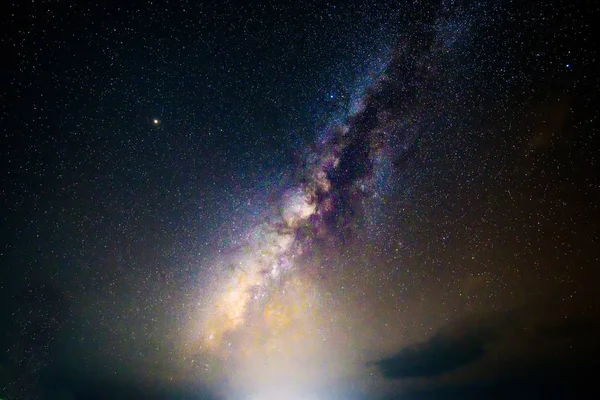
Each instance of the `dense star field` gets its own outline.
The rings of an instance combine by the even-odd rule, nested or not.
[[[249,4],[228,2],[15,2],[2,17],[1,163],[0,390],[1,399],[299,399],[576,398],[581,390],[595,390],[591,373],[598,368],[600,229],[597,42],[591,32],[595,2],[439,1],[266,2]]]

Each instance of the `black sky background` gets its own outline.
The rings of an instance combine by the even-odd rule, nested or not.
[[[440,121],[396,159],[395,168],[405,174],[387,200],[373,270],[384,270],[389,278],[376,291],[393,292],[399,307],[410,303],[402,331],[381,333],[400,347],[368,362],[383,390],[339,389],[338,398],[495,398],[578,397],[576,390],[593,389],[592,371],[597,369],[599,226],[597,51],[592,29],[595,2],[501,2],[476,5],[468,2],[364,2],[243,5],[235,3],[71,3],[51,2],[14,3],[2,17],[1,164],[0,326],[0,398],[208,398],[214,394],[205,382],[180,387],[140,372],[155,348],[173,339],[166,320],[178,320],[177,305],[186,301],[185,291],[196,262],[226,243],[243,222],[249,199],[268,199],[278,194],[275,182],[293,182],[319,127],[346,104],[374,58],[405,40],[412,41],[408,26],[433,23],[448,8],[478,15],[452,60],[464,68],[447,75],[448,87],[464,87],[449,112],[435,109]],[[170,350],[160,349],[155,366],[174,356]],[[136,325],[136,337],[123,337],[125,325]]]

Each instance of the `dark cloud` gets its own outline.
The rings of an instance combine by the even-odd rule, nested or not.
[[[497,380],[485,382],[472,382],[464,384],[448,385],[441,387],[420,388],[416,390],[405,391],[400,394],[395,394],[382,398],[386,400],[425,400],[442,399],[446,400],[485,399],[491,400],[500,399],[543,399],[547,400],[581,398],[598,398],[598,389],[594,387],[592,378],[593,370],[562,374],[553,374],[549,373],[541,377],[502,378]]]
[[[390,379],[412,377],[427,377],[439,375],[455,369],[477,360],[484,356],[485,352],[483,347],[484,341],[479,338],[470,338],[450,339],[440,336],[436,336],[423,344],[404,349],[392,357],[380,360],[375,363],[385,377]]]
[[[482,359],[486,353],[486,344],[492,340],[501,327],[509,325],[512,318],[509,312],[492,316],[488,316],[465,319],[445,326],[427,341],[404,348],[394,355],[377,361],[373,363],[380,370],[384,377],[391,379],[432,377],[452,371]]]
[[[372,363],[386,379],[403,381],[406,385],[401,398],[411,399],[454,398],[537,398],[541,396],[551,398],[564,398],[584,390],[598,390],[593,384],[592,373],[600,368],[600,346],[597,340],[600,333],[600,321],[588,312],[565,311],[551,304],[541,306],[526,307],[508,312],[474,316],[445,326],[427,341],[403,349],[395,354]]]

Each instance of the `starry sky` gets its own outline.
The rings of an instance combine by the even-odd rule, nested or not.
[[[450,1],[355,1],[339,2],[68,2],[48,1],[14,2],[2,16],[1,164],[0,321],[0,399],[298,399],[571,398],[576,390],[596,390],[591,373],[599,367],[600,302],[595,292],[600,264],[600,203],[597,51],[592,30],[595,2]]]

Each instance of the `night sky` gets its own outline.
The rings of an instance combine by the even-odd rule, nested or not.
[[[1,14],[0,174],[0,399],[388,399],[579,398],[583,390],[598,390],[594,371],[600,368],[600,214],[599,63],[593,26],[596,2],[446,1],[260,2],[122,2],[16,1]]]

